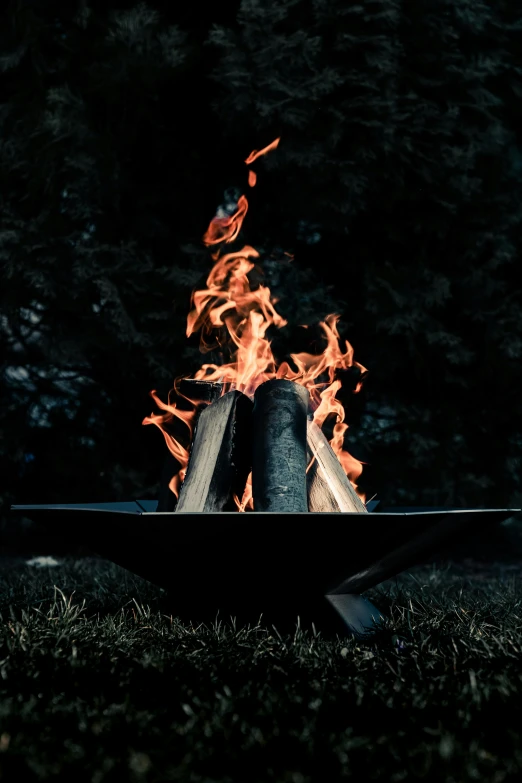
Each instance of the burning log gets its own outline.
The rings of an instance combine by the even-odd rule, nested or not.
[[[250,421],[253,406],[251,400],[239,391],[233,391],[227,393],[201,412],[195,430],[186,477],[180,491],[176,512],[220,512],[235,509],[234,496],[242,497],[248,474],[251,468]]]
[[[275,379],[261,384],[255,392],[252,420],[253,439],[252,480],[254,511],[287,512],[308,512],[306,484],[306,450],[307,416],[309,393],[305,387],[292,381]]]
[[[177,389],[182,396],[187,398],[195,403],[213,403],[222,396],[223,384],[218,382],[207,382],[209,381],[182,378],[179,383]]]
[[[206,405],[216,401],[221,396],[223,387],[221,383],[190,379],[181,379],[177,388],[178,394],[199,405],[196,411],[196,424],[199,415]],[[176,505],[176,497],[169,487],[171,480],[179,469],[179,464],[169,450],[161,474],[157,511],[162,512],[173,511]]]
[[[312,512],[352,512],[367,513],[366,507],[356,492],[322,430],[312,420],[307,421],[307,454],[308,464],[313,459],[307,474],[308,510]]]

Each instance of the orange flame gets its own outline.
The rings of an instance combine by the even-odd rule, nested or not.
[[[253,501],[252,476],[252,472],[251,470],[247,478],[245,487],[241,501],[235,493],[234,498],[237,508],[239,512],[252,511],[254,510]]]
[[[286,361],[278,365],[266,333],[270,327],[283,328],[287,322],[275,309],[276,301],[267,287],[260,284],[253,288],[248,275],[254,269],[261,272],[253,260],[259,258],[259,252],[246,244],[240,251],[221,254],[219,248],[212,256],[214,263],[206,282],[206,288],[193,292],[187,323],[187,337],[200,330],[200,349],[204,354],[213,348],[209,339],[230,351],[230,361],[223,364],[203,364],[193,377],[199,380],[223,382],[223,392],[236,389],[251,397],[261,383],[274,378],[292,380],[308,388],[315,421],[321,428],[329,417],[335,417],[331,446],[354,486],[362,471],[362,464],[342,448],[347,428],[343,404],[335,398],[342,384],[336,377],[336,371],[356,366],[364,373],[366,369],[353,360],[353,348],[347,340],[341,349],[338,328],[339,315],[331,314],[320,323],[327,345],[321,354],[300,353],[291,355],[295,370]],[[189,453],[164,428],[175,416],[185,422],[191,436],[197,406],[187,413],[170,404],[164,405],[152,391],[153,399],[165,413],[146,418],[143,424],[156,424],[163,432],[169,449],[181,465],[178,475],[173,478],[170,488],[177,496],[186,472]],[[230,216],[213,218],[203,238],[206,246],[232,243],[237,238],[248,210],[248,200],[241,194],[235,212]],[[250,473],[242,499],[235,498],[238,511],[252,510],[252,478]],[[254,150],[245,161],[248,165],[278,146],[278,138],[260,151]],[[256,183],[256,174],[250,170],[248,181],[252,188]],[[355,391],[360,391],[360,381]]]
[[[280,136],[273,141],[262,149],[258,151],[256,150],[252,151],[245,161],[246,164],[249,165],[257,159],[278,147],[280,140]]]
[[[204,244],[208,246],[223,242],[230,243],[237,237],[248,208],[248,203],[246,198],[243,194],[238,201],[238,207],[236,211],[232,216],[223,217],[215,217],[211,222],[207,231],[203,237]]]
[[[272,142],[261,150],[259,151],[255,150],[251,152],[245,162],[248,166],[252,163],[258,158],[277,148],[280,140],[280,136]],[[248,179],[248,183],[250,187],[255,187],[257,180],[257,175],[253,170],[249,170]]]
[[[175,403],[171,405],[170,401],[166,404],[161,401],[154,389],[150,394],[159,408],[166,412],[161,415],[152,413],[150,417],[145,417],[142,424],[146,425],[153,424],[157,426],[163,434],[169,450],[181,466],[180,470],[171,480],[169,484],[169,488],[178,498],[180,488],[185,476],[189,458],[189,453],[188,449],[181,445],[168,431],[164,426],[168,425],[176,418],[182,421],[187,427],[189,431],[189,437],[192,437],[196,407],[192,410],[186,411],[180,410]]]

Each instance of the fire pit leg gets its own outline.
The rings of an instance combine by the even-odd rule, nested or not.
[[[256,605],[258,609],[257,614],[252,605],[247,617],[251,621],[261,614],[266,625],[274,625],[281,632],[292,632],[295,628],[297,621],[302,629],[309,630],[313,627],[325,638],[353,636],[362,640],[368,640],[382,627],[383,615],[371,602],[362,596],[354,594],[337,595],[301,593],[297,590],[289,592],[283,591],[278,604],[273,597],[270,605],[260,600]]]
[[[374,605],[367,599],[360,595],[354,594],[342,594],[338,595],[333,594],[324,596],[340,616],[352,634],[358,638],[364,638],[376,632],[384,619],[384,617]]]
[[[253,434],[252,484],[253,488],[254,512],[308,512],[306,476],[307,416],[309,393],[303,386],[291,381],[275,379],[265,382],[258,387],[254,396],[254,407],[252,416]]]

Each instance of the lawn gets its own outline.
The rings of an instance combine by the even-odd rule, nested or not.
[[[5,560],[0,574],[0,782],[49,780],[79,783],[190,781],[205,783],[285,781],[292,783],[378,780],[387,782],[420,779],[444,783],[521,781],[522,764],[522,584],[517,564],[472,568],[472,563],[419,568],[367,594],[390,619],[380,635],[367,643],[344,637],[327,638],[306,628],[284,635],[260,623],[238,628],[224,618],[199,627],[182,624],[166,610],[165,596],[151,585],[102,560],[65,558],[53,566],[27,565],[24,560]]]

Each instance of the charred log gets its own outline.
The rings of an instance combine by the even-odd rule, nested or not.
[[[287,512],[306,512],[308,508],[306,485],[306,449],[307,415],[309,393],[304,387],[292,381],[275,379],[268,381],[260,385],[255,392],[252,421],[253,439],[252,478],[254,511]]]
[[[212,382],[201,380],[190,379],[182,378],[177,385],[177,390],[180,395],[187,398],[195,403],[201,403],[202,408],[205,403],[211,404],[221,397],[223,389],[223,384],[218,382]]]

